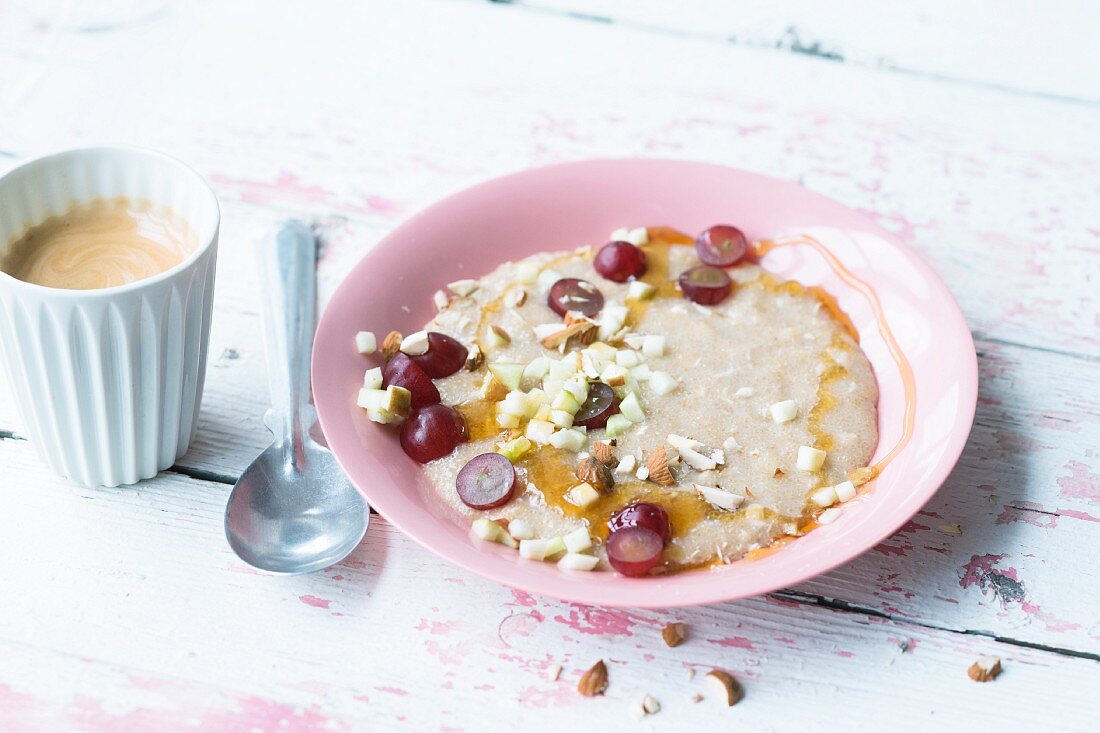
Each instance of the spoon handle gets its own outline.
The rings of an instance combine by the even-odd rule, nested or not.
[[[293,448],[286,456],[293,464],[301,453],[303,438],[313,421],[313,410],[309,403],[310,362],[315,323],[315,273],[317,245],[314,235],[304,223],[292,220],[283,223],[270,235],[261,242],[258,249],[263,303],[261,308],[269,389],[272,407],[265,422],[285,448]]]

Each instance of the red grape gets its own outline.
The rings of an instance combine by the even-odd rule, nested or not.
[[[582,426],[590,430],[604,428],[609,417],[618,411],[618,399],[613,389],[607,384],[600,382],[589,383],[587,399],[575,415],[573,419],[573,426]]]
[[[457,411],[447,405],[433,404],[416,411],[403,423],[400,438],[401,445],[406,454],[421,464],[450,454],[457,445],[467,439],[467,429],[462,417]]]
[[[407,355],[402,352],[398,352],[386,363],[383,369],[384,386],[394,385],[403,387],[409,390],[411,394],[411,407],[415,409],[440,402],[440,394],[429,376],[421,366]]]
[[[456,486],[459,497],[468,506],[474,509],[483,510],[502,506],[512,498],[518,481],[516,472],[511,462],[503,455],[496,453],[486,453],[473,457],[459,472],[456,479]]]
[[[717,225],[711,227],[698,235],[695,242],[696,253],[702,262],[709,265],[723,267],[729,267],[740,261],[747,252],[748,244],[744,234],[737,228],[727,225]]]
[[[722,301],[731,293],[733,285],[732,281],[724,270],[707,265],[699,265],[688,270],[680,275],[679,282],[682,291],[686,297],[697,303],[705,305],[713,305]]]
[[[664,544],[660,535],[652,529],[640,526],[620,528],[609,535],[606,544],[608,558],[613,568],[624,575],[635,577],[646,575],[660,560]]]
[[[631,277],[640,277],[646,272],[646,257],[644,252],[638,247],[630,243],[621,241],[613,241],[603,246],[596,255],[593,262],[594,268],[599,274],[608,279],[620,283],[625,282]]]
[[[428,332],[428,348],[425,353],[411,357],[432,379],[448,377],[463,367],[468,355],[468,349],[457,340],[445,334],[434,332]]]
[[[656,532],[662,539],[664,543],[668,542],[671,534],[669,517],[667,513],[661,506],[646,502],[638,502],[627,506],[612,515],[608,523],[609,529],[613,532],[630,527],[639,526]]]
[[[563,278],[553,283],[548,296],[548,305],[558,315],[563,316],[570,311],[575,311],[589,317],[595,317],[604,306],[604,297],[594,285],[585,280],[574,278]]]

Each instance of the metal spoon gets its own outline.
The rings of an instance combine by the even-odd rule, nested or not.
[[[265,416],[265,423],[276,438],[245,470],[231,492],[225,515],[225,531],[230,546],[241,559],[258,569],[277,574],[297,574],[318,571],[341,560],[359,544],[369,524],[369,507],[343,473],[330,451],[313,440],[309,433],[316,414],[309,402],[309,368],[314,329],[316,240],[308,227],[299,221],[287,221],[259,245],[259,264],[265,303],[262,314],[269,385],[273,406]]]

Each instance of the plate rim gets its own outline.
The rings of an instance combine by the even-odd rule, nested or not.
[[[639,597],[626,601],[596,598],[599,586],[579,584],[548,588],[544,578],[534,574],[524,576],[524,583],[495,571],[495,563],[482,564],[449,554],[420,533],[395,520],[373,502],[334,447],[332,452],[352,483],[382,518],[420,545],[451,564],[518,591],[535,593],[568,602],[619,608],[664,609],[719,603],[756,596],[795,585],[829,572],[867,552],[900,529],[939,491],[957,464],[968,441],[976,414],[978,391],[978,362],[973,336],[956,299],[936,271],[905,240],[881,227],[871,217],[823,194],[810,190],[798,183],[718,163],[651,157],[600,157],[563,162],[518,170],[477,182],[437,200],[400,222],[364,253],[338,284],[318,322],[317,335],[321,336],[335,316],[330,315],[342,292],[349,288],[355,274],[394,242],[401,240],[404,231],[461,199],[484,189],[507,184],[510,180],[551,174],[562,169],[622,165],[668,165],[714,169],[791,188],[831,206],[840,208],[870,231],[902,252],[943,295],[943,302],[967,343],[962,342],[956,382],[963,388],[959,396],[959,413],[940,458],[929,472],[924,490],[907,496],[898,504],[903,510],[896,520],[867,531],[859,549],[841,548],[822,563],[796,570],[777,583],[771,574],[758,574],[733,592],[724,592],[719,579],[703,587],[711,590],[688,590],[684,595],[661,601]],[[316,383],[326,357],[317,346],[321,339],[315,338],[311,359],[311,383],[317,395]],[[316,400],[318,421],[326,437],[326,409]],[[645,586],[653,579],[631,579],[616,577],[617,583]],[[487,557],[491,554],[482,551],[477,554]]]

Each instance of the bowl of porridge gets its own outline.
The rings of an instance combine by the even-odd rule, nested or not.
[[[671,161],[623,160],[574,163],[527,171],[475,186],[417,214],[372,249],[348,275],[323,315],[313,352],[314,393],[322,428],[343,468],[381,515],[444,559],[514,587],[583,603],[663,608],[765,593],[828,570],[872,546],[908,520],[944,481],[969,434],[976,398],[976,362],[972,340],[955,303],[938,278],[903,243],[858,214],[794,185],[718,166]]]

